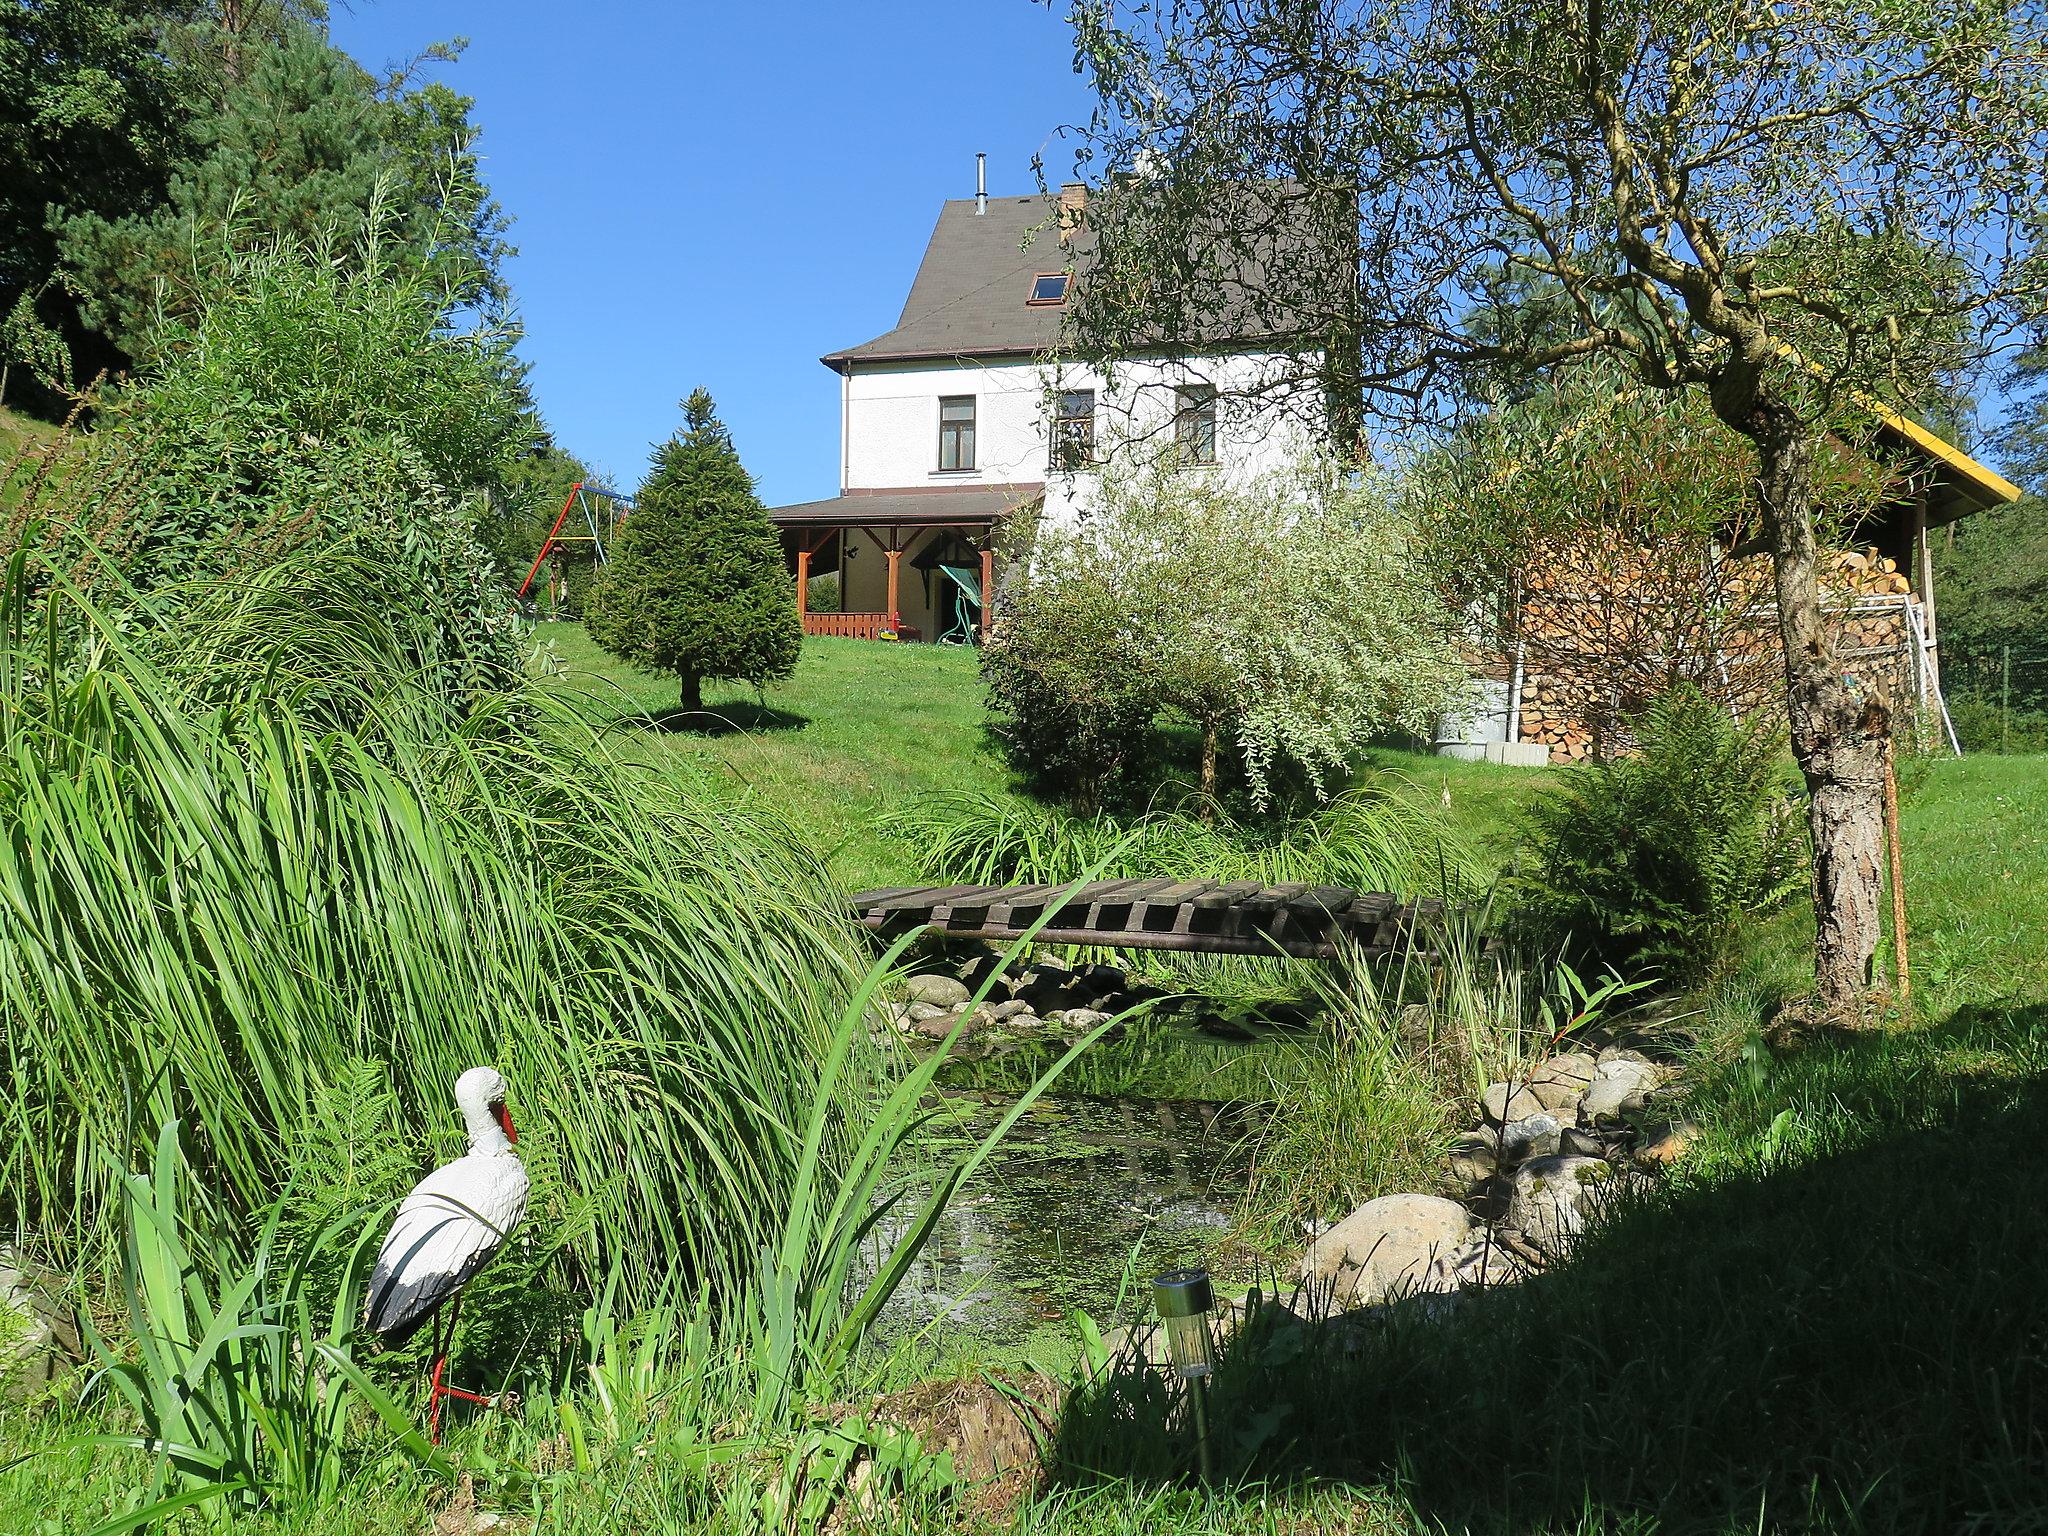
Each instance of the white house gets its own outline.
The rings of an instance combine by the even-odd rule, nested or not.
[[[840,494],[833,498],[774,509],[798,584],[807,633],[966,640],[987,629],[999,542],[1009,519],[1021,515],[1069,520],[1085,509],[1102,465],[1118,456],[1170,445],[1185,472],[1251,476],[1285,464],[1301,451],[1308,430],[1292,410],[1263,399],[1258,385],[1280,372],[1276,359],[1253,344],[1224,345],[1187,362],[1132,362],[1116,368],[1113,385],[1097,372],[1054,360],[1064,306],[1087,272],[1072,235],[1085,208],[1086,189],[1072,184],[1057,194],[946,201],[897,324],[886,334],[821,359],[839,375],[841,392]],[[809,612],[809,580],[832,571],[840,575],[841,613]]]

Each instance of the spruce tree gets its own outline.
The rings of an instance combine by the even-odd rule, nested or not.
[[[588,601],[586,624],[594,640],[620,659],[651,670],[677,673],[684,713],[700,711],[703,680],[742,680],[758,687],[792,673],[802,644],[792,580],[784,568],[780,543],[708,392],[699,388],[684,401],[685,430],[661,446]]]

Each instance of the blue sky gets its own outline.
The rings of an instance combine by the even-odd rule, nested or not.
[[[644,472],[649,446],[672,431],[680,398],[698,383],[710,388],[770,506],[837,492],[838,389],[818,356],[892,327],[943,199],[973,195],[975,151],[988,151],[992,193],[1032,191],[1031,156],[1042,151],[1053,180],[1071,164],[1072,141],[1055,135],[1089,109],[1061,12],[1027,0],[889,0],[885,3],[542,3],[538,0],[361,0],[334,13],[333,38],[375,72],[432,42],[466,35],[468,52],[439,76],[473,98],[490,185],[515,221],[510,237],[520,250],[509,269],[538,400],[559,441],[630,489]]]

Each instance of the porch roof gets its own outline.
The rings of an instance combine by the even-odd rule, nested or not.
[[[1008,484],[971,488],[912,488],[872,491],[855,491],[833,498],[771,509],[768,516],[775,525],[786,528],[855,527],[884,525],[907,526],[990,526],[1012,513],[1037,501],[1043,494],[1043,484]]]

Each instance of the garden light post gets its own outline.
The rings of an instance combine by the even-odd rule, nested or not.
[[[1188,1385],[1201,1475],[1205,1483],[1213,1478],[1212,1454],[1207,1423],[1207,1390],[1214,1363],[1210,1316],[1215,1306],[1209,1274],[1201,1269],[1180,1269],[1160,1275],[1154,1281],[1155,1304],[1166,1331],[1169,1356],[1176,1374]]]

